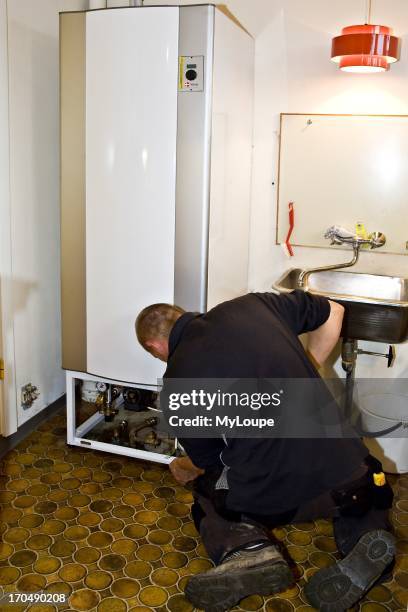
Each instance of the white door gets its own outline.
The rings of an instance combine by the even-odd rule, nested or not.
[[[134,328],[135,317],[140,309],[154,302],[174,302],[174,259],[178,52],[179,9],[175,7],[147,7],[143,9],[128,8],[87,13],[86,30],[86,249],[87,371],[92,374],[127,382],[155,385],[163,372],[163,364],[149,356],[137,343]]]
[[[86,8],[86,0],[0,0],[0,276],[1,304],[0,357],[4,358],[5,376],[0,395],[0,433],[5,436],[14,433],[18,427],[62,395],[65,390],[60,354],[59,165],[59,10],[76,10]],[[41,396],[26,410],[21,404],[21,388],[28,383],[38,386]]]

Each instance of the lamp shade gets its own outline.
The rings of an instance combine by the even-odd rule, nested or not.
[[[398,61],[400,54],[400,39],[393,35],[392,29],[386,26],[367,24],[362,25],[354,25],[343,28],[341,35],[333,38],[332,43],[331,60],[339,64],[340,69],[350,72],[381,72],[389,69],[391,63]]]

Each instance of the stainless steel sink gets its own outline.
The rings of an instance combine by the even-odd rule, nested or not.
[[[345,338],[367,340],[388,343],[399,343],[405,341],[408,337],[408,278],[350,272],[339,270],[330,271],[312,272],[307,278],[307,286],[302,288],[313,294],[320,295],[334,300],[340,303],[345,307],[346,311],[341,335]],[[273,288],[282,294],[298,289],[298,280],[301,269],[292,269],[285,272],[279,280],[274,283]]]

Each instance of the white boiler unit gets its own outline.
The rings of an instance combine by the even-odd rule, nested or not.
[[[73,416],[75,379],[99,381],[134,388],[155,389],[165,368],[137,344],[134,328],[135,317],[144,306],[157,302],[175,303],[187,310],[202,311],[247,291],[250,189],[252,136],[254,44],[250,36],[230,14],[212,5],[130,7],[60,14],[61,108],[62,337],[63,366],[67,371],[68,421],[68,442],[150,459],[148,451],[86,439],[85,435],[103,416],[96,413],[78,428]],[[150,453],[153,460],[166,461],[166,453]]]

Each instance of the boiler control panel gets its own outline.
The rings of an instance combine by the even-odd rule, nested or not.
[[[204,89],[204,56],[179,56],[179,91],[202,92]]]

